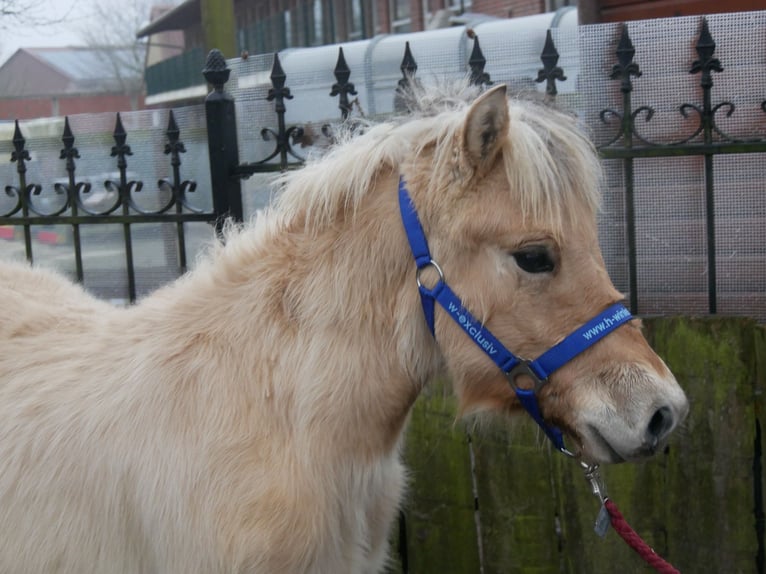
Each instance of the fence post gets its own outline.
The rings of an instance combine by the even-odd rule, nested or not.
[[[224,84],[228,81],[230,72],[222,53],[215,49],[209,52],[203,76],[214,87],[205,99],[205,108],[213,201],[213,209],[217,217],[216,228],[219,232],[226,217],[230,217],[236,221],[243,221],[243,209],[240,178],[235,174],[239,159],[235,106],[233,97],[224,90]]]

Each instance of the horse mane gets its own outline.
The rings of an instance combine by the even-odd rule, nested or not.
[[[455,160],[454,145],[433,145],[439,142],[458,141],[467,109],[481,91],[464,80],[425,86],[418,83],[404,96],[410,113],[378,123],[340,125],[335,135],[336,143],[323,155],[309,159],[303,168],[285,174],[275,181],[275,203],[266,213],[279,221],[279,225],[300,226],[310,233],[316,233],[337,221],[338,217],[355,213],[362,200],[375,186],[376,177],[400,171],[404,165],[426,147],[433,146],[433,172],[444,174],[441,178],[429,178],[430,192],[437,193],[449,183]],[[550,104],[527,96],[509,98],[510,127],[507,139],[503,146],[502,159],[514,199],[524,217],[536,221],[543,221],[554,230],[560,229],[564,216],[578,217],[584,206],[591,215],[599,209],[601,168],[591,141],[572,114],[560,111]]]

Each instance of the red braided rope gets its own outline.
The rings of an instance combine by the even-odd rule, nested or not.
[[[611,524],[615,530],[631,548],[637,552],[641,558],[661,574],[680,574],[680,572],[656,553],[632,528],[627,522],[614,503],[610,499],[606,499],[604,504],[610,516]]]

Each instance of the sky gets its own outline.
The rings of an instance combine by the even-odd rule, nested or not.
[[[0,66],[20,47],[58,47],[80,45],[84,44],[81,35],[82,28],[91,24],[97,25],[92,16],[93,6],[98,2],[116,10],[124,9],[127,5],[178,4],[181,0],[126,0],[4,0],[0,0],[0,6],[11,1],[26,3],[35,2],[38,6],[37,16],[52,20],[62,19],[61,22],[44,26],[34,26],[24,21],[20,26],[13,22],[0,20]],[[145,17],[148,21],[148,12]]]
[[[44,9],[40,14],[52,20],[57,19],[64,19],[59,23],[43,26],[35,26],[25,22],[18,26],[15,22],[5,26],[0,37],[0,62],[5,62],[19,47],[51,47],[77,45],[83,45],[79,30],[86,20],[86,15],[94,0],[45,0],[40,2]]]

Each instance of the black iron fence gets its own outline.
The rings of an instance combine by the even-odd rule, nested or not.
[[[704,188],[707,273],[707,311],[714,315],[717,311],[718,290],[717,280],[714,156],[725,154],[749,154],[766,152],[766,140],[760,134],[749,137],[733,137],[718,126],[716,119],[717,112],[723,111],[730,117],[735,110],[735,105],[728,101],[712,103],[713,73],[721,73],[724,69],[720,60],[714,57],[716,44],[710,32],[707,20],[702,17],[699,37],[694,48],[699,58],[694,60],[688,73],[700,76],[699,84],[702,94],[702,103],[682,103],[677,106],[684,118],[697,117],[698,123],[691,134],[675,141],[657,142],[642,134],[637,125],[637,119],[643,115],[648,122],[654,114],[654,109],[646,105],[635,107],[630,99],[633,88],[632,78],[642,76],[642,71],[634,60],[635,52],[627,27],[623,27],[616,52],[617,62],[613,65],[610,77],[619,82],[622,95],[622,107],[618,109],[604,109],[600,115],[603,122],[616,117],[619,128],[613,137],[598,148],[605,159],[619,159],[623,163],[625,198],[625,209],[629,262],[629,289],[631,306],[635,311],[639,306],[638,272],[636,238],[635,184],[634,165],[636,160],[650,158],[671,158],[685,156],[701,156],[704,161]],[[764,277],[763,287],[766,291],[766,268],[762,259],[752,270]],[[766,113],[766,101],[762,101],[761,108]],[[762,225],[766,225],[766,219],[762,219]]]
[[[63,201],[53,210],[42,209],[37,200],[44,183],[28,181],[27,165],[31,160],[20,125],[16,122],[11,160],[16,166],[16,182],[5,186],[5,204],[0,200],[0,225],[20,229],[26,259],[34,261],[32,228],[54,224],[71,226],[76,263],[75,278],[82,281],[86,273],[82,263],[80,239],[81,227],[93,223],[121,226],[125,250],[129,299],[136,299],[131,229],[135,224],[160,222],[174,225],[178,274],[187,268],[184,225],[194,221],[219,225],[224,217],[243,219],[242,180],[255,174],[297,168],[304,161],[294,146],[305,139],[304,127],[286,124],[285,114],[292,95],[278,54],[274,55],[267,100],[273,103],[277,126],[261,128],[262,139],[274,142],[273,151],[258,161],[244,162],[240,158],[235,100],[225,89],[230,71],[220,52],[210,52],[203,74],[212,89],[205,102],[212,210],[195,208],[188,195],[198,187],[196,182],[182,178],[182,159],[185,148],[172,110],[168,113],[165,150],[173,176],[159,181],[154,191],[146,190],[143,182],[131,179],[128,166],[131,149],[118,113],[110,156],[116,161],[117,177],[104,183],[114,202],[96,210],[88,204],[89,184],[78,181],[76,136],[65,122],[60,159],[66,164],[67,181],[52,185]],[[655,112],[650,105],[633,106],[633,81],[643,73],[634,59],[636,53],[626,26],[622,27],[609,75],[621,92],[621,105],[600,110],[600,122],[615,129],[604,141],[596,142],[603,158],[621,163],[624,192],[624,222],[628,272],[626,289],[633,312],[643,312],[639,283],[640,252],[636,238],[636,163],[649,158],[701,157],[703,162],[705,207],[704,224],[706,241],[707,313],[718,312],[715,156],[766,153],[766,140],[762,133],[734,137],[718,125],[717,114],[733,115],[736,106],[727,100],[714,103],[712,92],[714,75],[723,72],[724,64],[715,57],[716,46],[705,18],[699,19],[699,34],[694,49],[698,55],[688,71],[691,76],[699,75],[699,101],[678,104],[678,109],[685,120],[696,119],[698,125],[683,138],[659,142],[642,133],[636,120],[650,121]],[[559,56],[551,34],[548,30],[536,82],[544,84],[546,97],[555,101],[560,83],[567,81],[568,72],[558,65]],[[351,110],[349,97],[356,94],[351,71],[340,47],[330,96],[338,99],[339,120],[347,119]],[[493,83],[477,36],[472,35],[473,45],[467,64],[472,82],[481,86]],[[405,89],[417,72],[417,63],[407,42],[401,66],[402,77],[396,90]],[[754,315],[766,320],[766,283],[760,291],[757,286],[749,290],[759,306]],[[766,277],[766,256],[762,250],[752,260],[751,272]],[[155,206],[150,209],[135,199],[138,194],[156,193]],[[748,216],[760,219],[762,226],[766,226],[766,207],[760,207]],[[331,129],[325,128],[323,137],[331,139]],[[766,101],[758,112],[766,112]]]

